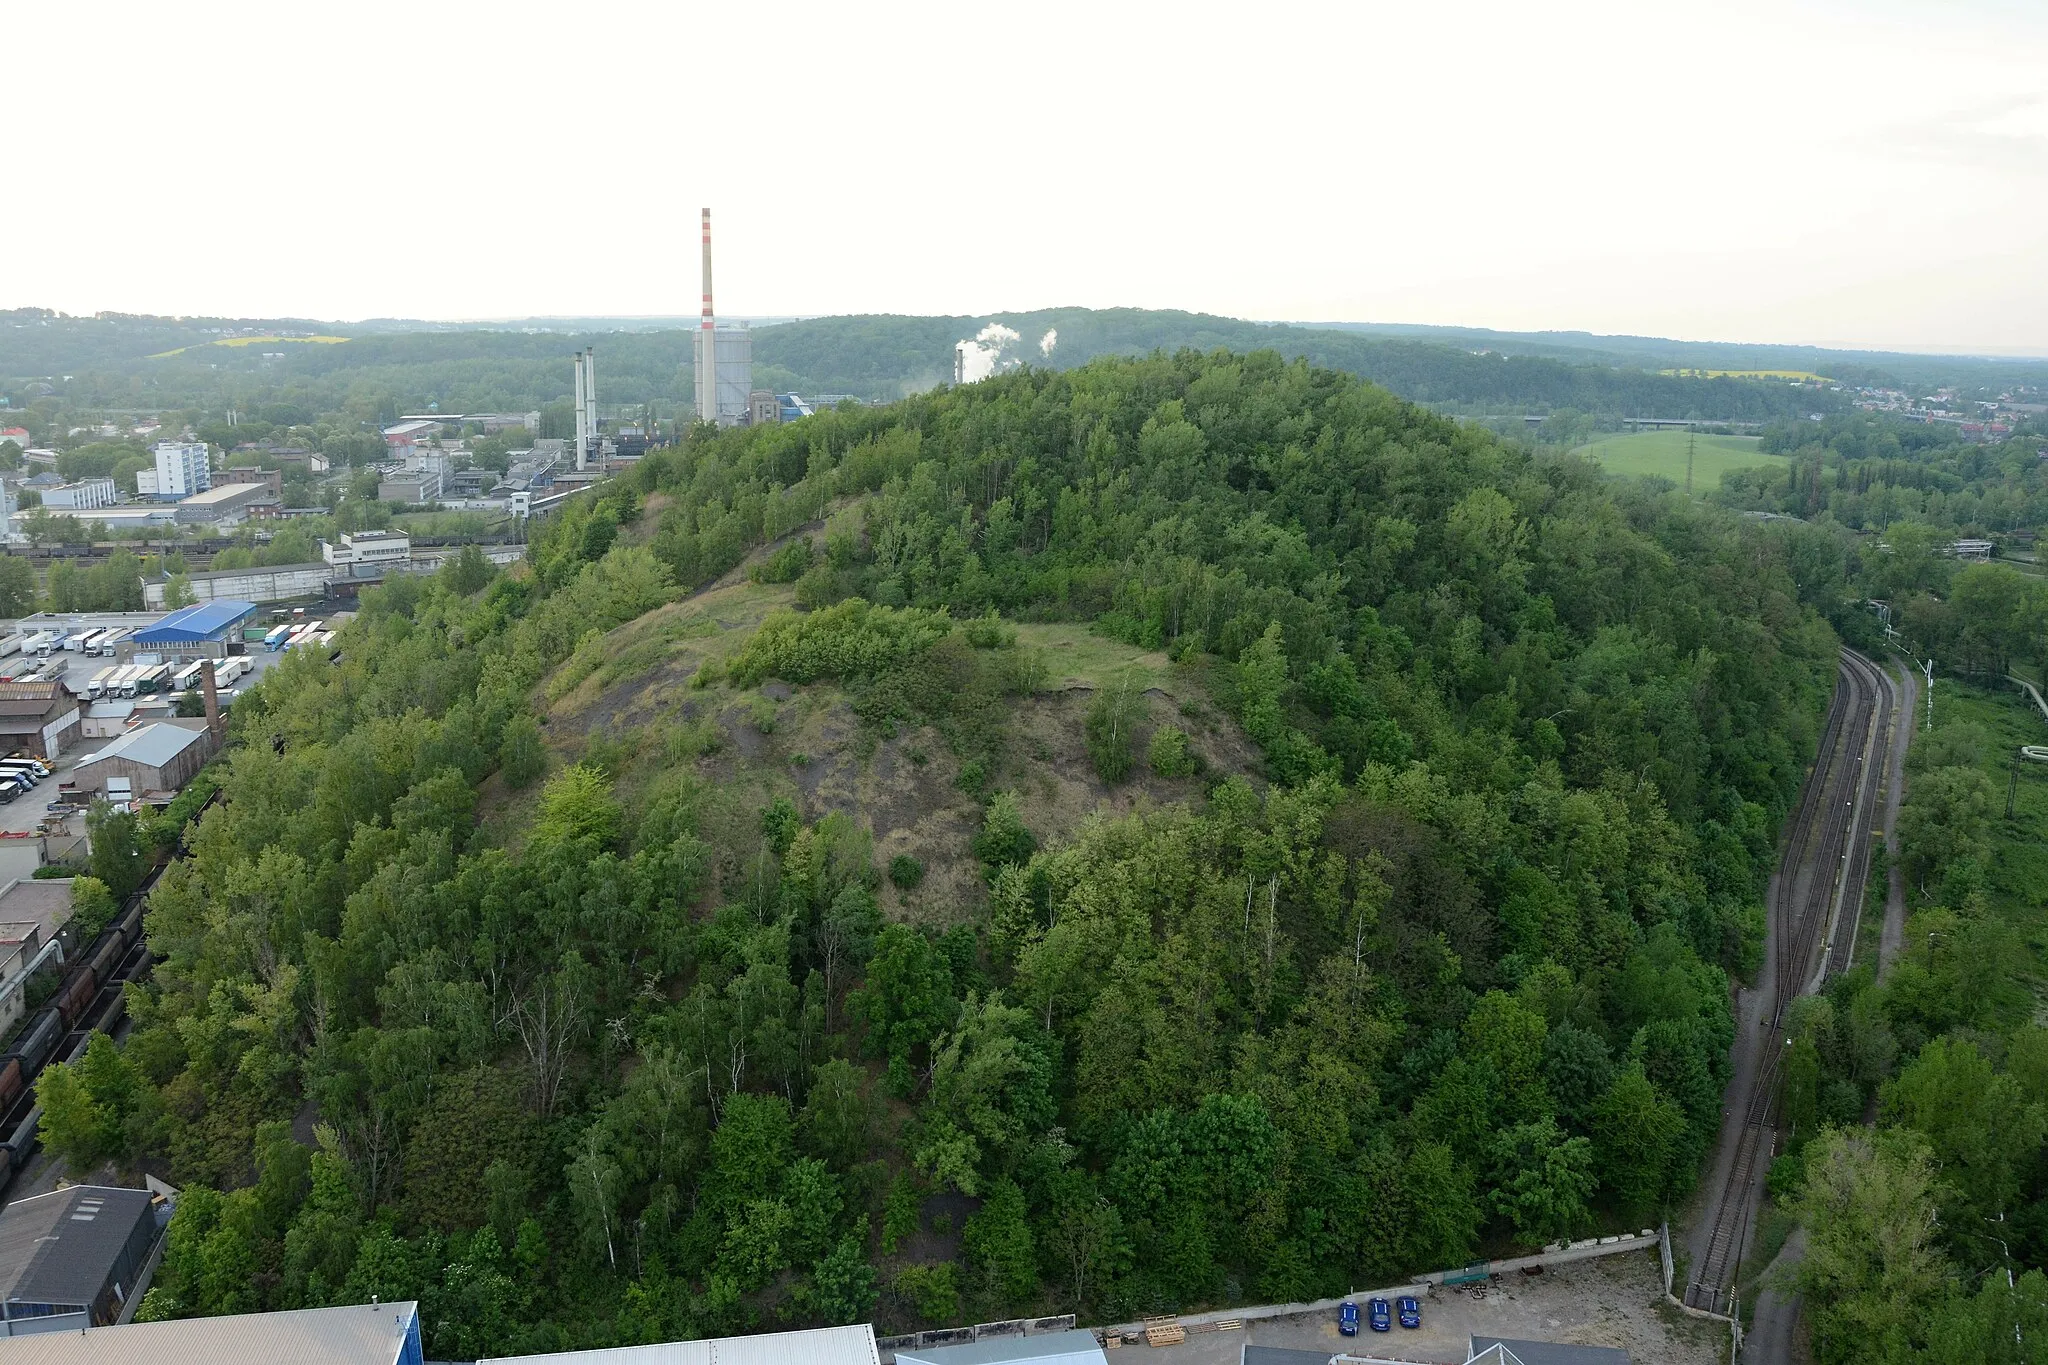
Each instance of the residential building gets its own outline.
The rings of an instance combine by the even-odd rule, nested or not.
[[[208,448],[204,442],[162,441],[152,448],[155,460],[153,495],[163,500],[179,500],[208,490],[213,486]]]
[[[180,499],[176,504],[176,520],[182,524],[207,523],[233,524],[242,520],[256,502],[277,502],[277,495],[262,483],[223,483],[205,491]]]
[[[112,478],[88,478],[44,490],[42,494],[43,505],[51,510],[81,511],[109,507],[118,501],[118,489]]]
[[[43,681],[0,681],[0,752],[24,751],[46,760],[57,757],[79,737],[82,714],[75,698],[55,678]]]
[[[183,723],[167,720],[138,726],[110,742],[97,753],[81,758],[72,771],[72,779],[79,792],[99,792],[119,783],[115,779],[125,779],[127,790],[138,795],[149,793],[176,793],[195,776],[215,750],[213,735],[202,720]]]
[[[423,1351],[417,1303],[399,1302],[127,1324],[78,1331],[71,1325],[9,1342],[4,1351],[8,1365],[257,1365],[423,1365]]]
[[[11,426],[4,428],[0,428],[0,442],[12,442],[25,452],[30,447],[30,436],[25,428]]]
[[[82,1339],[87,1328],[109,1325],[121,1319],[138,1296],[159,1231],[154,1197],[146,1190],[80,1185],[37,1196],[17,1198],[0,1211],[0,1307],[10,1337],[20,1330],[28,1340],[37,1335]],[[35,1357],[11,1340],[0,1352],[11,1363]]]
[[[323,559],[340,574],[353,577],[368,576],[408,565],[411,557],[410,539],[406,533],[391,531],[365,531],[342,534],[339,545],[321,541]]]
[[[477,1365],[880,1365],[871,1324],[849,1326],[756,1334],[744,1336],[480,1360]]]

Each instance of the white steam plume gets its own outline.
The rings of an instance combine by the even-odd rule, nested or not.
[[[1049,358],[1057,342],[1057,329],[1049,329],[1038,343],[1038,347],[1043,357]]]
[[[1020,333],[999,323],[992,322],[984,327],[973,340],[965,340],[955,344],[958,355],[958,374],[961,381],[971,383],[988,377],[1002,370],[1013,368],[1020,362],[1003,354],[1010,346],[1021,341]]]

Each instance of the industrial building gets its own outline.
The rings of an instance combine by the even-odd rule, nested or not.
[[[880,1365],[871,1325],[860,1325],[757,1334],[745,1336],[479,1360],[478,1365]]]
[[[117,737],[97,753],[80,758],[70,777],[80,792],[126,791],[131,799],[143,799],[153,793],[177,793],[194,777],[216,750],[213,733],[202,720],[165,720],[137,727]]]
[[[221,471],[218,482],[222,484],[260,484],[266,487],[273,496],[282,497],[282,476],[280,471],[245,466],[228,468]]]
[[[179,500],[175,505],[176,519],[180,524],[233,524],[243,520],[254,504],[261,502],[275,502],[278,496],[262,483],[224,483]]]
[[[255,603],[247,600],[222,599],[180,608],[149,625],[137,629],[131,639],[137,649],[163,652],[182,660],[226,657],[228,643],[240,640],[240,627],[255,610]]]
[[[63,952],[58,932],[71,918],[74,909],[71,878],[13,879],[0,889],[0,1035],[27,1012],[27,982],[49,957]]]
[[[895,1365],[1107,1365],[1104,1350],[1093,1331],[1075,1329],[1034,1335],[1005,1335],[940,1347],[898,1347],[895,1352]]]
[[[163,441],[152,447],[156,469],[138,473],[138,493],[173,502],[212,489],[209,452],[205,443]]]
[[[83,1330],[63,1330],[21,1337],[3,1348],[8,1365],[327,1365],[424,1365],[417,1303],[400,1302],[129,1324]]]
[[[42,1195],[16,1199],[0,1212],[0,1307],[10,1338],[18,1333],[82,1340],[89,1334],[79,1329],[113,1324],[135,1297],[158,1234],[154,1201],[149,1191],[97,1186],[77,1186]],[[35,1357],[12,1340],[0,1351],[10,1363]]]
[[[363,531],[342,534],[339,545],[321,541],[322,553],[325,563],[352,576],[374,576],[395,568],[404,568],[410,563],[410,537],[403,532],[385,531]]]
[[[78,738],[82,717],[77,701],[56,678],[40,681],[0,681],[0,752],[25,751],[45,760],[56,758]]]
[[[417,469],[393,474],[379,481],[377,495],[379,501],[401,503],[407,505],[438,502],[442,496],[444,479],[440,472],[424,469]]]
[[[118,500],[118,487],[111,478],[88,478],[46,489],[41,495],[43,506],[53,511],[86,511],[113,506]]]

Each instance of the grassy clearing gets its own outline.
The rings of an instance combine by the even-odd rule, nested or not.
[[[1666,376],[1705,378],[1741,378],[1812,382],[1831,382],[1827,377],[1805,371],[1774,369],[1712,369],[1687,368],[1683,369],[1667,369],[1659,372]]]
[[[1140,689],[1158,688],[1176,696],[1186,689],[1184,678],[1176,689],[1177,670],[1163,652],[1147,651],[1101,635],[1080,623],[1023,624],[1018,627],[1019,644],[1043,650],[1049,669],[1049,685],[1054,688],[1081,687],[1097,688],[1122,675],[1126,669],[1134,670],[1134,681]]]
[[[1578,448],[1575,453],[1597,461],[1610,473],[1627,476],[1656,476],[1684,486],[1688,441],[1693,443],[1693,485],[1698,493],[1717,488],[1726,472],[1740,468],[1784,463],[1784,457],[1762,453],[1759,438],[1721,435],[1697,435],[1678,430],[1619,434]]]
[[[347,342],[350,338],[324,335],[305,337],[261,336],[224,338],[154,354],[147,358],[167,358],[206,346],[219,346],[237,348],[255,345],[286,344],[338,344]]]
[[[605,635],[588,637],[544,684],[544,697],[559,710],[582,711],[613,685],[638,678],[666,666],[692,672],[708,658],[730,656],[772,610],[793,605],[793,588],[742,581],[663,606]]]

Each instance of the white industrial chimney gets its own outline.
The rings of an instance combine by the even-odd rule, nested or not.
[[[585,468],[587,459],[586,442],[586,417],[587,403],[583,352],[578,351],[573,358],[575,406],[574,437],[575,470],[581,471]]]
[[[599,457],[599,431],[597,391],[595,379],[595,360],[594,347],[586,348],[584,360],[584,385],[586,397],[586,416],[585,449],[588,457],[593,460]]]

